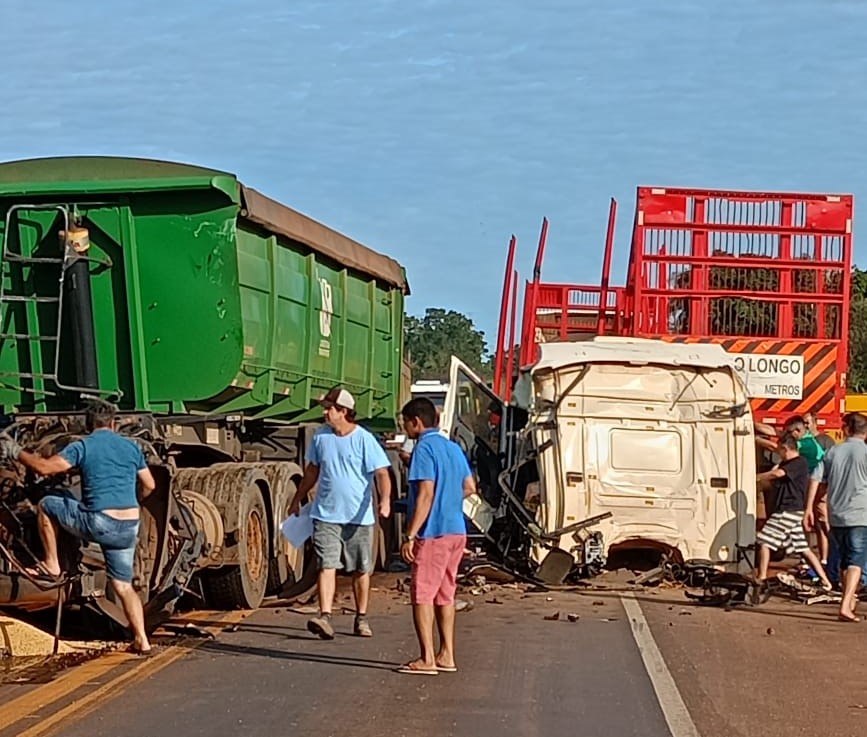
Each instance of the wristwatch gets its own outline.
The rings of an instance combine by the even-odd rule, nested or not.
[[[406,542],[413,542],[416,538],[416,536],[414,535],[407,535],[406,540]]]

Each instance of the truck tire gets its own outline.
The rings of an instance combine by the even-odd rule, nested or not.
[[[240,563],[214,572],[204,578],[208,598],[212,605],[220,609],[255,609],[260,606],[265,595],[268,580],[269,562],[268,557],[269,543],[268,520],[264,502],[258,487],[254,482],[246,487],[240,497],[238,505],[238,547]]]

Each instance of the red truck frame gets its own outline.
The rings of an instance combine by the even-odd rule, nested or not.
[[[510,244],[495,356],[494,391],[509,400],[516,366],[534,362],[538,343],[553,340],[580,340],[606,334],[688,342],[718,342],[734,355],[748,386],[756,419],[779,424],[792,415],[813,411],[821,424],[832,430],[840,427],[846,392],[852,247],[853,199],[851,195],[753,192],[642,186],[637,191],[631,250],[625,286],[609,286],[617,203],[611,200],[601,280],[598,285],[543,282],[541,276],[549,223],[544,219],[532,278],[525,283],[521,319],[520,357],[514,355],[518,281],[514,265],[516,238]],[[505,330],[511,314],[508,350]]]

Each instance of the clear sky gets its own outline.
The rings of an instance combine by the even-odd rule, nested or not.
[[[5,0],[0,159],[83,154],[133,155],[184,161],[235,172],[242,181],[399,260],[407,268],[413,292],[407,308],[416,315],[433,305],[470,315],[493,345],[508,237],[518,235],[521,277],[528,277],[543,214],[552,220],[544,277],[553,281],[598,282],[609,196],[621,202],[613,280],[623,281],[636,187],[640,184],[867,193],[867,43],[867,2],[791,0],[786,3],[696,0],[584,2],[580,0],[429,0],[237,1],[233,0],[72,3],[58,0],[18,3]],[[856,262],[867,261],[856,245]]]

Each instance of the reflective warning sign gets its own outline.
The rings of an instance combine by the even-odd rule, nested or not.
[[[753,354],[742,353],[735,355],[735,366],[746,383],[748,395],[753,398],[794,399],[800,400],[803,394],[804,376],[804,360],[802,356],[794,355]]]

